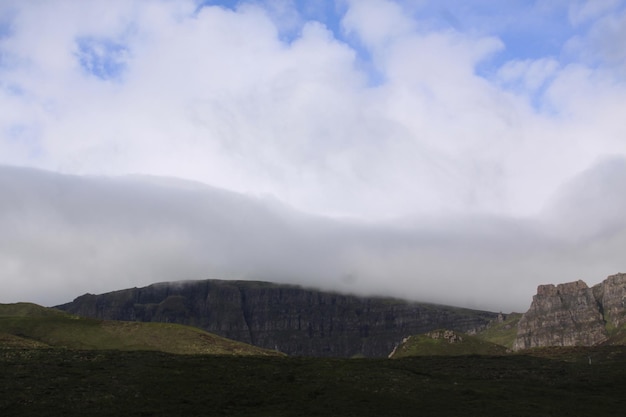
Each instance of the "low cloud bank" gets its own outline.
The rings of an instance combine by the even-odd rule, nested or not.
[[[3,287],[0,302],[32,301],[48,306],[68,301],[86,292],[97,293],[164,281],[213,278],[224,279],[260,279],[365,295],[388,295],[423,301],[502,311],[526,311],[537,285],[583,279],[591,285],[618,271],[625,271],[626,223],[621,214],[626,210],[626,159],[618,158],[603,161],[566,184],[543,212],[529,219],[484,215],[440,215],[373,223],[306,215],[271,199],[248,196],[213,188],[202,184],[155,177],[80,177],[22,168],[0,167],[0,275]]]

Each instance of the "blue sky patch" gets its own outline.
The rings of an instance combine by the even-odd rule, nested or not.
[[[76,41],[78,48],[76,55],[82,68],[87,72],[103,80],[110,80],[119,79],[126,68],[129,51],[125,44],[108,39],[89,37],[83,37]]]

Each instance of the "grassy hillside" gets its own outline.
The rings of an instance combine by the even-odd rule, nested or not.
[[[21,416],[103,416],[120,415],[145,416],[200,415],[223,416],[336,416],[478,416],[483,417],[500,416],[620,416],[626,406],[626,347],[597,348],[543,350],[544,357],[524,355],[486,356],[435,356],[398,359],[345,359],[188,355],[177,355],[146,351],[80,351],[65,349],[0,349],[0,414],[4,417]],[[593,366],[588,364],[588,355],[594,356]]]
[[[488,342],[477,337],[447,330],[437,330],[426,334],[411,336],[407,338],[396,348],[391,357],[394,359],[415,356],[431,356],[435,355],[444,356],[475,355],[504,355],[508,350],[503,346]]]
[[[21,302],[23,303],[4,304],[0,304],[0,317],[53,317],[66,316],[67,314],[59,310],[52,308],[47,308],[36,304]]]
[[[6,333],[0,333],[0,348],[45,348],[50,346],[44,343],[34,340],[21,337]]]
[[[499,322],[494,322],[486,329],[476,335],[480,339],[503,346],[511,350],[517,334],[517,326],[522,316],[522,313],[512,313],[506,316],[506,320]]]
[[[279,355],[277,353],[220,337],[192,327],[174,324],[108,321],[80,318],[57,310],[26,303],[0,304],[0,346],[9,347],[60,347],[72,349],[129,350],[155,350],[164,352],[184,354],[202,354],[271,355]]]

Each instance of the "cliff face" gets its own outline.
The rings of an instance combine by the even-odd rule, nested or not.
[[[581,281],[557,285],[540,285],[530,307],[519,321],[517,336],[513,348],[517,350],[528,348],[546,346],[590,346],[606,341],[609,335],[607,329],[619,327],[626,323],[626,274],[618,274],[609,277],[601,283],[591,288]]]
[[[601,306],[604,317],[609,326],[617,328],[626,324],[626,274],[618,274],[609,277],[602,283],[593,287],[595,297]]]
[[[76,315],[115,320],[171,322],[192,325],[225,337],[293,355],[350,357],[356,355],[372,357],[384,357],[406,336],[443,328],[464,332],[482,329],[498,315],[494,313],[408,302],[393,299],[367,298],[310,290],[297,287],[258,282],[208,280],[180,283],[166,283],[96,295],[86,294],[67,304],[56,307]]]

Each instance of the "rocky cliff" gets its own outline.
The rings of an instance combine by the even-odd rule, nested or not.
[[[279,350],[290,355],[350,357],[356,355],[371,357],[386,357],[404,337],[441,328],[446,328],[464,332],[480,330],[498,315],[494,313],[382,298],[368,298],[311,290],[298,287],[259,282],[206,280],[180,283],[161,283],[142,288],[135,288],[98,295],[86,294],[69,303],[57,307],[73,314],[103,319],[170,322],[192,325],[222,336],[262,347]]]
[[[517,335],[513,348],[517,350],[528,348],[546,346],[590,346],[607,341],[611,332],[626,324],[626,274],[617,274],[609,277],[601,283],[591,288],[582,281],[556,285],[540,285],[529,309],[522,317],[519,322]]]
[[[607,278],[604,282],[593,287],[594,296],[599,304],[600,308],[609,330],[620,328],[626,324],[626,274],[617,274]]]

